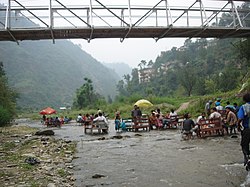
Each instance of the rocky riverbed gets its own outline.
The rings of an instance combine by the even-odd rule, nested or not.
[[[15,126],[0,128],[0,161],[1,165],[0,170],[0,186],[13,187],[31,187],[46,186],[50,187],[59,186],[63,186],[67,187],[74,186],[73,166],[72,162],[74,158],[76,143],[68,140],[56,139],[52,136],[38,136],[34,135],[37,130],[28,126],[21,126],[15,125]]]
[[[250,185],[248,174],[243,165],[243,160],[240,145],[240,135],[219,137],[211,137],[203,139],[194,138],[193,140],[183,141],[179,130],[171,130],[143,132],[136,133],[132,132],[116,133],[114,130],[114,123],[110,120],[110,132],[106,135],[92,135],[84,134],[82,126],[79,126],[75,123],[68,124],[59,129],[53,129],[55,133],[54,138],[49,138],[47,146],[54,145],[49,149],[54,151],[42,151],[42,153],[34,152],[35,156],[43,161],[39,165],[31,166],[37,168],[31,173],[25,174],[36,181],[44,179],[42,186],[54,185],[55,186],[74,186],[79,187],[102,186],[118,187],[131,186],[155,186],[164,187],[168,186],[179,187],[187,186],[208,187],[213,186],[217,187],[232,186],[232,187],[239,186],[245,187]],[[16,177],[23,179],[13,185],[12,178],[18,176],[14,174],[11,176],[1,176],[1,182],[10,186],[36,186],[27,182],[21,177]],[[23,124],[44,129],[39,122],[25,121],[27,122],[19,122],[19,126]],[[52,156],[56,160],[51,160],[52,165],[48,165],[47,161],[52,158],[48,154],[55,154],[58,147],[65,151],[60,151],[60,157]],[[40,136],[37,140],[43,149],[46,147],[43,143]],[[74,142],[77,142],[76,152],[74,152]],[[4,168],[8,168],[5,163]],[[38,173],[44,177],[39,177]]]

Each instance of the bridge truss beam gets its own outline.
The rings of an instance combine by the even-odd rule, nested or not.
[[[226,1],[222,0],[181,0],[177,2],[174,0],[153,0],[148,3],[143,5],[139,5],[136,0],[118,0],[114,1],[119,5],[107,4],[111,1],[103,0],[89,0],[87,4],[72,5],[74,0],[70,0],[71,4],[67,4],[65,0],[44,0],[31,2],[22,0],[8,0],[7,4],[0,7],[0,41],[16,41],[29,40],[52,39],[54,43],[56,39],[60,39],[81,38],[89,41],[98,38],[120,38],[120,42],[127,38],[154,38],[156,41],[162,38],[171,37],[202,37],[207,38],[211,37],[215,38],[238,37],[250,37],[250,1],[230,0]],[[80,2],[75,0],[78,4]]]

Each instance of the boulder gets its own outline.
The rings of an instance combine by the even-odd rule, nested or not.
[[[55,134],[53,130],[40,130],[36,132],[35,135],[37,135],[42,136],[40,135],[47,136],[53,136]]]

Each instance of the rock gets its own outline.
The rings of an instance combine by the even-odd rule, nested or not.
[[[140,134],[136,134],[133,136],[143,136]]]
[[[96,178],[94,179],[105,177],[107,176],[100,174],[96,174],[92,176],[92,178]]]
[[[28,134],[23,137],[28,138],[32,137],[32,135],[30,134]]]
[[[100,137],[102,138],[98,138],[98,140],[105,140],[105,137]]]
[[[65,154],[72,154],[72,151],[65,151]]]
[[[23,157],[35,157],[35,155],[31,153],[25,153],[27,154],[22,154]]]
[[[15,164],[10,164],[6,166],[10,168],[11,167],[17,167],[19,165]]]
[[[14,135],[11,135],[11,137],[18,137],[20,136],[16,134],[12,134]]]
[[[41,137],[41,141],[48,141],[49,139],[49,137]]]
[[[31,165],[40,164],[40,160],[34,157],[29,157],[25,159],[25,163],[27,163]]]
[[[232,135],[231,138],[238,138],[238,136],[236,135]]]
[[[49,136],[53,136],[55,134],[53,130],[47,130],[49,129],[45,130],[40,130],[35,133],[35,135],[40,135]]]
[[[124,137],[120,135],[115,135],[117,136],[112,136],[111,139],[122,139]]]
[[[55,187],[57,186],[53,183],[50,183],[46,186],[49,187]]]
[[[72,162],[72,158],[65,158],[64,161],[66,163],[71,163]]]
[[[53,167],[44,166],[43,169],[47,171],[52,171],[53,169]]]

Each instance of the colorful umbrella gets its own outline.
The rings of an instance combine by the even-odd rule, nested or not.
[[[39,114],[44,115],[49,115],[57,113],[55,112],[57,111],[52,108],[48,107],[39,112]]]
[[[150,107],[154,105],[149,101],[144,99],[141,99],[137,101],[134,105],[136,105],[143,108]]]

